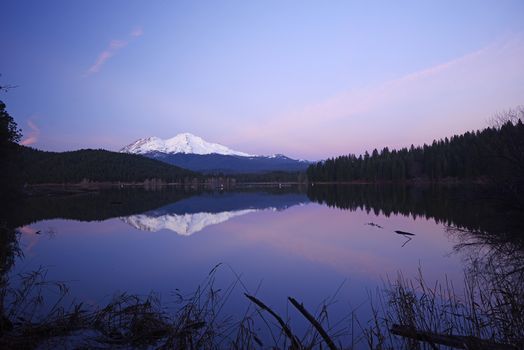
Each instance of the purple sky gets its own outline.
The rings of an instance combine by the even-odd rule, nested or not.
[[[90,147],[116,150],[138,138],[152,136],[167,138],[182,132],[189,132],[247,153],[262,154],[283,153],[296,158],[317,159],[375,148],[407,146],[487,126],[489,118],[495,113],[524,103],[524,1],[342,1],[338,2],[300,1],[33,1],[5,0],[0,25],[0,83],[20,86],[0,96],[25,134],[24,143],[46,150],[67,150]]]

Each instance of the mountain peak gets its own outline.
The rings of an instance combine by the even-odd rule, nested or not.
[[[145,154],[155,152],[159,152],[171,154],[179,153],[190,154],[198,154],[202,155],[207,154],[211,154],[234,155],[247,157],[254,156],[243,152],[235,151],[225,146],[215,143],[211,143],[206,141],[200,137],[187,132],[185,132],[165,140],[154,136],[140,139],[131,144],[126,146],[119,151],[123,153]]]

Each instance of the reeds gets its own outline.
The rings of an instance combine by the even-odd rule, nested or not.
[[[45,271],[40,270],[30,274],[22,275],[18,288],[10,288],[5,297],[8,302],[2,316],[10,325],[4,328],[0,338],[0,348],[22,349],[39,347],[52,348],[59,346],[68,348],[67,344],[91,348],[136,348],[152,346],[156,348],[198,349],[215,348],[214,344],[219,342],[222,323],[217,321],[217,314],[221,306],[221,298],[213,286],[214,280],[214,271],[206,280],[203,288],[199,287],[189,298],[178,294],[176,314],[168,313],[162,305],[158,296],[154,294],[141,297],[124,293],[116,295],[104,308],[89,307],[81,303],[74,303],[66,308],[62,306],[68,293],[67,287],[62,283],[47,281]],[[44,296],[43,290],[50,288],[57,292],[58,298],[49,309],[49,301]]]
[[[140,296],[123,293],[117,295],[101,309],[79,303],[71,303],[68,308],[64,306],[69,291],[66,284],[47,280],[46,273],[43,269],[21,276],[16,288],[9,288],[4,296],[6,306],[2,315],[3,324],[0,336],[0,348],[20,349],[68,347],[105,348],[208,349],[232,348],[237,349],[270,348],[313,349],[326,344],[329,349],[340,349],[342,345],[335,345],[334,339],[343,332],[332,327],[324,329],[326,325],[328,303],[324,303],[318,316],[314,316],[292,297],[288,301],[311,323],[311,327],[300,337],[293,333],[288,319],[284,320],[274,311],[253,295],[249,295],[239,276],[224,289],[216,289],[215,284],[218,264],[197,289],[188,295],[184,295],[179,291],[175,292],[175,312],[168,311],[156,294]],[[226,303],[238,285],[245,290],[249,301],[244,316],[237,320],[223,312]],[[47,296],[50,289],[57,298],[51,302]],[[264,316],[262,312],[268,312],[277,324]]]
[[[450,227],[448,231],[461,241],[456,247],[457,252],[463,253],[466,266],[463,285],[458,288],[446,278],[442,281],[428,283],[420,269],[417,279],[407,279],[400,272],[396,279],[385,281],[383,289],[378,292],[378,304],[373,305],[373,317],[363,329],[370,348],[436,349],[442,344],[450,347],[488,349],[524,349],[524,251],[519,241],[507,240],[485,235],[480,232],[472,232]],[[401,337],[392,336],[391,331]]]

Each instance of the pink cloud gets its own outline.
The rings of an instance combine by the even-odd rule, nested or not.
[[[131,39],[123,40],[111,40],[107,48],[99,54],[94,64],[85,72],[84,77],[86,77],[99,72],[104,64],[120,50],[128,45],[133,39],[143,35],[143,31],[141,27],[137,27],[131,31],[129,35]]]
[[[326,207],[318,207],[316,203],[303,206],[296,206],[287,210],[285,215],[267,210],[236,218],[223,225],[223,232],[234,236],[230,244],[235,244],[237,249],[243,250],[245,245],[260,244],[282,252],[284,256],[296,256],[331,268],[347,276],[380,276],[386,274],[395,274],[401,266],[407,275],[416,276],[418,267],[416,253],[397,256],[400,249],[413,252],[419,252],[422,247],[431,246],[435,249],[423,258],[429,266],[439,265],[436,277],[444,270],[449,277],[461,278],[460,274],[453,273],[451,269],[456,261],[447,259],[445,264],[442,259],[443,253],[451,250],[453,244],[441,241],[439,235],[432,234],[443,229],[431,219],[423,219],[413,221],[411,217],[402,215],[388,217],[379,213],[373,220],[385,226],[385,230],[378,230],[364,224],[371,219],[364,209],[353,211],[333,210]],[[403,239],[390,230],[394,227],[403,227],[411,232],[417,232],[417,238],[402,248]],[[256,215],[259,220],[270,223],[263,228],[253,228],[253,220]]]
[[[36,234],[37,230],[29,226],[24,226],[18,229],[21,233],[26,234]]]
[[[271,151],[284,152],[288,155],[315,159],[384,147],[401,147],[429,142],[434,139],[486,126],[485,119],[499,110],[520,104],[524,95],[515,88],[524,76],[522,65],[524,54],[524,35],[518,35],[497,41],[460,57],[371,86],[344,91],[330,98],[293,110],[286,111],[265,119],[263,123],[238,124],[235,137],[236,142],[248,144],[253,148],[267,148],[268,139],[274,147]]]
[[[22,238],[24,242],[24,252],[27,256],[30,252],[31,254],[34,247],[38,242],[40,238],[39,233],[41,232],[40,231],[32,227],[28,226],[24,226],[18,229],[23,235]]]
[[[119,50],[127,45],[129,43],[126,41],[112,40],[109,45],[107,49],[101,53],[99,55],[96,61],[87,71],[85,75],[87,76],[95,73],[99,72],[104,63],[112,57]]]
[[[19,143],[25,146],[28,146],[33,144],[37,142],[40,134],[40,130],[38,126],[31,120],[27,120],[27,125],[29,126],[30,130],[26,138],[25,138]]]
[[[109,50],[113,50],[115,51],[120,49],[124,47],[128,44],[128,41],[120,40],[112,40],[109,45]]]

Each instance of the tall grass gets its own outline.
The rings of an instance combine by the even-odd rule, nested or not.
[[[123,293],[117,295],[103,307],[97,308],[79,303],[64,306],[69,291],[66,284],[47,280],[45,269],[19,276],[16,286],[7,288],[4,295],[5,307],[2,315],[4,323],[0,337],[0,348],[13,349],[54,348],[145,348],[174,349],[217,349],[228,348],[239,349],[272,348],[312,349],[326,345],[331,349],[343,348],[341,343],[335,344],[335,340],[346,332],[347,325],[336,324],[330,325],[328,321],[328,309],[333,299],[326,300],[317,316],[310,313],[305,306],[292,298],[288,300],[311,324],[301,335],[293,333],[289,318],[283,318],[248,291],[236,273],[235,280],[223,289],[216,288],[216,276],[220,265],[216,265],[195,291],[186,295],[178,291],[174,294],[175,310],[168,310],[156,294],[140,296]],[[234,290],[242,287],[247,298],[230,302],[245,302],[246,310],[239,319],[225,313],[224,309]],[[50,300],[49,295],[55,295],[54,300]]]
[[[421,269],[417,278],[407,279],[400,272],[396,279],[386,281],[382,290],[377,293],[373,309],[373,318],[363,328],[369,347],[375,349],[393,348],[420,349],[434,349],[441,345],[457,348],[502,349],[524,349],[524,250],[520,240],[507,240],[480,232],[472,232],[449,226],[448,230],[459,242],[455,247],[456,251],[462,253],[466,264],[463,284],[458,289],[447,279],[431,283],[425,279]]]

